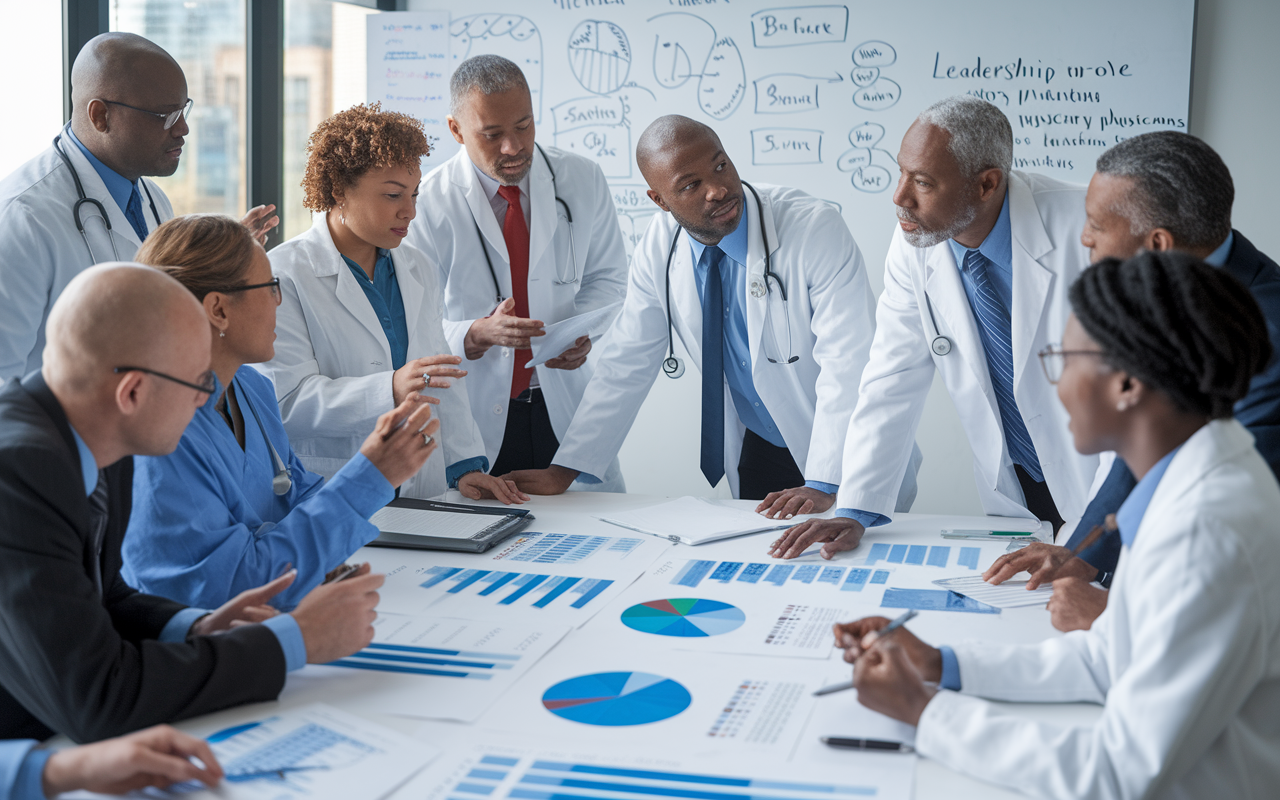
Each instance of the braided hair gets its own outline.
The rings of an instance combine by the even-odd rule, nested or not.
[[[1231,418],[1234,404],[1246,395],[1252,377],[1263,369],[1273,355],[1263,314],[1247,288],[1232,276],[1184,253],[1145,251],[1127,260],[1104,259],[1083,272],[1070,289],[1070,301],[1079,323],[1104,352],[1106,361],[1167,395],[1177,410],[1218,419]]]

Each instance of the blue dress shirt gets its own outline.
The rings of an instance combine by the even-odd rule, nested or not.
[[[45,764],[52,755],[51,751],[36,748],[37,743],[33,740],[0,741],[0,800],[45,800],[42,781]]]
[[[132,195],[137,194],[140,202],[142,193],[140,182],[132,182],[107,166],[83,145],[68,126],[66,131],[70,139],[88,160],[102,180],[109,194],[123,212],[128,216],[129,212],[129,202]],[[131,221],[135,225],[135,231],[139,221],[144,229],[139,233],[140,237],[145,237],[146,229],[145,220]]]

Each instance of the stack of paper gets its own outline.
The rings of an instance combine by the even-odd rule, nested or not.
[[[703,498],[683,497],[671,501],[631,511],[617,513],[607,517],[599,517],[602,521],[632,530],[689,545],[696,545],[742,535],[784,528],[797,524],[796,520],[771,520],[752,512],[722,506]]]
[[[1053,592],[1051,583],[1044,583],[1035,590],[1027,591],[1027,580],[1010,580],[998,585],[993,585],[986,582],[979,576],[967,576],[933,581],[934,584],[991,606],[998,608],[1013,608],[1047,604]]]

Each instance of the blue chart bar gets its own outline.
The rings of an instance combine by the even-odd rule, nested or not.
[[[828,583],[834,586],[839,585],[845,571],[844,567],[824,567],[816,580],[820,583]]]
[[[990,606],[954,592],[943,590],[927,590],[888,588],[884,594],[881,606],[887,608],[900,608],[924,610],[950,611],[991,614],[1001,613],[1000,609]]]
[[[448,590],[448,593],[457,594],[463,591],[468,587],[491,573],[487,570],[467,570],[458,576],[459,582],[454,586]]]
[[[887,543],[874,543],[871,548],[867,560],[867,565],[871,566],[888,557],[891,546]]]
[[[577,600],[571,604],[571,608],[580,609],[587,605],[610,586],[613,582],[612,580],[598,579],[591,579],[577,585],[572,592],[576,593],[581,592],[582,596]]]
[[[491,585],[479,592],[479,596],[487,596],[492,594],[505,585],[515,579],[519,577],[521,573],[492,573],[483,580]]]
[[[873,584],[886,584],[890,573],[885,570],[877,570],[873,575],[870,581]]]
[[[927,556],[928,547],[923,545],[910,545],[908,553],[905,559],[905,563],[909,565],[923,565]]]
[[[509,767],[513,767],[517,765],[519,760],[516,758],[487,755],[480,759],[480,763],[484,764]]]
[[[902,544],[896,544],[891,547],[887,560],[891,563],[895,563],[902,564],[908,552],[908,545]]]
[[[560,577],[555,579],[557,581],[544,597],[533,604],[535,608],[544,608],[577,583],[581,579],[574,577]]]
[[[944,546],[934,546],[930,548],[927,564],[930,566],[946,568],[949,559],[950,547]]]
[[[849,591],[860,592],[865,588],[872,571],[865,568],[851,568],[845,581],[840,587],[841,591]]]
[[[521,775],[521,784],[625,792],[629,797],[732,798],[751,799],[757,795],[711,793],[696,790],[692,787],[728,787],[805,793],[828,797],[849,796],[873,796],[878,792],[874,786],[848,786],[765,780],[739,777],[658,771],[546,761],[534,761],[529,770],[551,774]],[[650,786],[636,784],[635,779],[664,785]],[[608,782],[604,779],[627,779],[626,783]],[[577,776],[591,776],[597,780],[585,780]],[[546,792],[545,797],[558,796]],[[534,797],[531,793],[519,797]]]
[[[452,576],[462,571],[462,568],[431,567],[427,572],[428,579],[419,585],[423,588],[431,588],[442,582]]]
[[[475,658],[489,660],[503,660],[518,661],[522,657],[518,655],[484,653],[475,651],[463,651],[379,643],[374,642],[368,645],[365,650],[383,650],[396,652],[417,653],[428,655],[461,657],[466,658]]]
[[[466,777],[474,779],[491,780],[501,780],[505,778],[508,773],[504,771],[493,770],[489,770],[478,768],[474,768],[468,772]]]
[[[375,671],[392,672],[430,676],[488,680],[492,678],[492,673],[474,673],[461,671],[411,667],[381,662],[369,661],[360,661],[347,659],[330,662],[328,666],[334,666]]]
[[[763,579],[765,583],[770,583],[780,587],[784,585],[787,579],[794,570],[794,565],[775,565],[769,573]]]
[[[958,565],[970,568],[976,571],[981,552],[979,547],[961,547],[959,551]]]
[[[716,562],[711,561],[691,560],[683,567],[672,582],[676,585],[695,587],[709,574]]]
[[[820,571],[821,567],[817,565],[804,565],[797,568],[794,575],[793,580],[807,584],[811,584],[817,577]]]
[[[711,574],[710,579],[720,581],[726,583],[730,582],[738,571],[743,566],[743,562],[721,562]]]
[[[758,583],[769,567],[769,564],[752,563],[746,565],[737,579],[739,582]]]
[[[492,785],[479,784],[459,783],[455,789],[455,791],[464,793],[481,795],[486,796],[491,794],[496,787]]]
[[[498,603],[501,605],[512,605],[521,598],[547,579],[547,575],[523,575],[514,582],[519,588]]]

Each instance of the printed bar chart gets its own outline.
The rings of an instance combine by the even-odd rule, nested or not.
[[[958,557],[954,565],[976,570],[981,556],[981,547],[961,547],[894,544],[879,542],[871,546],[866,561],[866,566],[873,566],[882,562],[912,566],[924,566],[946,568],[951,562],[953,548],[958,550]]]
[[[435,566],[426,570],[422,575],[427,579],[420,583],[420,588],[441,593],[445,597],[466,598],[474,602],[477,598],[489,598],[497,608],[523,607],[542,609],[566,605],[574,609],[583,609],[613,584],[613,580],[561,575],[555,575]]]

